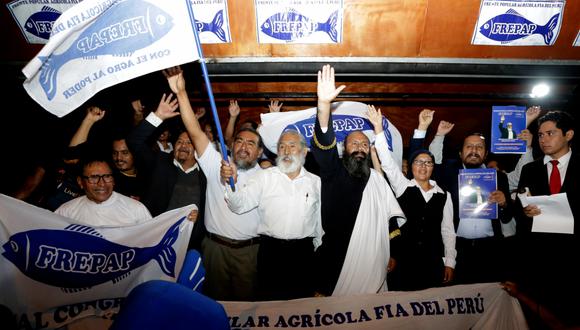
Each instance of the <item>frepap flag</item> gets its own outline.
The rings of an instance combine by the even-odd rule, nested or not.
[[[32,328],[57,328],[83,317],[112,315],[117,311],[121,302],[135,286],[146,281],[157,279],[175,282],[181,271],[193,223],[184,219],[192,209],[188,206],[167,212],[153,219],[132,226],[116,227],[90,227],[61,216],[0,194],[0,293],[0,305],[6,306],[15,314],[20,325],[27,324]]]
[[[162,1],[146,0],[85,0],[63,13],[53,24],[50,40],[40,52],[23,70],[26,79],[24,87],[32,98],[48,111],[60,117],[64,116],[79,106],[100,90],[145,74],[172,66],[194,61],[200,58],[195,42],[189,11],[190,2],[185,0]]]
[[[258,129],[266,147],[274,153],[277,153],[277,143],[280,135],[284,130],[291,129],[299,131],[305,138],[308,146],[310,149],[310,141],[313,135],[316,116],[316,108],[311,108],[306,110],[286,112],[267,113],[261,115],[262,126]],[[372,143],[374,140],[374,132],[373,127],[368,118],[366,104],[358,102],[345,101],[332,103],[331,107],[334,131],[336,135],[339,153],[342,154],[344,140],[349,133],[353,131],[361,131],[367,135]],[[387,140],[389,148],[393,153],[393,157],[401,168],[403,151],[402,138],[400,133],[397,129],[387,118],[383,116],[383,127]]]

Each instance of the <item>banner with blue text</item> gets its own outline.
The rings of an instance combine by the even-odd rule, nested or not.
[[[194,61],[200,58],[194,39],[194,31],[188,8],[191,4],[187,1],[119,0],[85,0],[63,13],[53,24],[49,41],[38,54],[23,70],[26,79],[23,85],[30,96],[45,109],[59,117],[66,115],[82,104],[99,91],[111,86],[157,70]]]
[[[482,0],[478,20],[476,24],[471,44],[480,45],[513,46],[550,46],[555,44],[562,25],[565,4],[565,0]]]
[[[310,147],[310,141],[313,135],[316,116],[316,108],[311,108],[306,110],[286,112],[278,112],[261,114],[261,119],[262,125],[258,129],[266,147],[274,153],[277,153],[277,144],[279,136],[284,130],[291,129],[298,131],[305,137],[308,147]],[[343,101],[345,102],[334,102],[331,107],[334,131],[336,136],[339,154],[342,154],[344,138],[353,131],[362,131],[373,143],[374,139],[373,127],[368,118],[368,114],[367,105],[361,102]],[[400,168],[402,163],[403,149],[402,138],[400,132],[387,118],[383,116],[383,127],[389,148],[394,153],[392,154]]]
[[[287,301],[259,302],[222,302],[229,318],[231,330],[263,328],[338,329],[483,329],[509,330],[527,329],[527,325],[518,301],[507,294],[498,283],[487,283],[485,284],[462,285],[411,292],[390,292],[353,296],[316,298],[311,298]]]
[[[186,207],[167,212],[151,220],[124,227],[91,227],[79,224],[72,220],[4,195],[0,195],[0,299],[0,304],[9,308],[16,315],[20,329],[58,328],[86,316],[106,316],[116,313],[123,298],[138,284],[155,279],[160,279],[175,282],[183,263],[193,224],[185,219],[192,207]]]

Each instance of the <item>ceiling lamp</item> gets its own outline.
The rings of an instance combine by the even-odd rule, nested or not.
[[[542,83],[535,85],[532,89],[532,91],[530,95],[533,98],[541,98],[546,96],[550,92],[550,88],[547,84],[543,83]]]

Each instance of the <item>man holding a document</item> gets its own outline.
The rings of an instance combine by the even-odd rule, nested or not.
[[[524,166],[519,183],[519,190],[529,196],[535,196],[528,202],[526,196],[520,196],[522,207],[517,218],[517,232],[521,240],[520,259],[523,263],[519,280],[521,285],[542,305],[549,307],[566,323],[578,325],[579,321],[575,299],[580,290],[580,285],[577,280],[580,274],[576,270],[575,260],[579,250],[577,231],[574,227],[574,220],[580,216],[580,203],[577,179],[579,162],[577,155],[572,152],[571,144],[574,134],[574,120],[567,112],[551,111],[538,119],[539,127],[538,131],[539,145],[545,156]]]

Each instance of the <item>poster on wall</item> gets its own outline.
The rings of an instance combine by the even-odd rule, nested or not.
[[[562,23],[565,0],[529,0],[525,1],[503,0],[482,0],[478,20],[475,27],[472,41],[473,45],[519,46],[551,46],[556,42]]]
[[[316,1],[308,0],[255,0],[256,20],[256,26],[258,38],[258,43],[267,44],[287,44],[291,43],[304,44],[324,44],[341,43],[342,37],[343,0],[335,0]]]
[[[196,26],[199,33],[200,42],[204,44],[227,43],[232,42],[231,37],[228,11],[227,0],[190,0],[194,14]]]
[[[579,31],[574,41],[573,46],[576,47],[580,47],[580,31]]]
[[[6,5],[9,11],[16,22],[27,42],[33,44],[46,44],[52,31],[52,27],[54,22],[63,12],[76,4],[80,3],[83,0],[49,0],[45,1],[31,0],[15,0]]]

